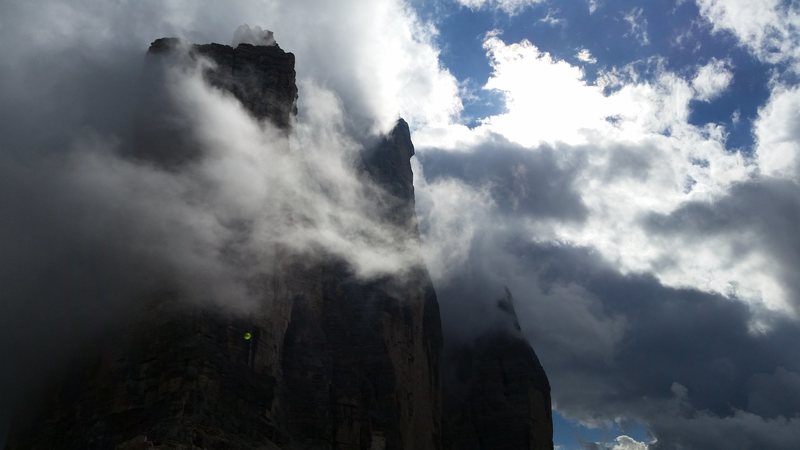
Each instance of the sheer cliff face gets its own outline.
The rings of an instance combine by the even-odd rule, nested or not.
[[[496,303],[502,319],[496,327],[468,342],[449,342],[445,350],[445,417],[444,422],[445,448],[449,450],[488,450],[553,449],[552,435],[553,431],[549,381],[535,353],[522,335],[517,319],[511,294],[507,291],[505,296]]]
[[[279,249],[274,271],[262,280],[264,298],[256,310],[243,317],[207,308],[191,307],[167,294],[147,300],[143,313],[92,349],[54,389],[47,407],[26,428],[21,425],[11,440],[11,448],[123,448],[440,449],[441,393],[438,368],[441,339],[438,305],[430,279],[422,263],[405,275],[368,281],[357,278],[346,262],[326,254],[302,255]],[[174,169],[196,157],[191,134],[181,128],[162,85],[163,67],[207,57],[213,64],[204,75],[210,85],[231,93],[256,118],[269,121],[288,132],[295,118],[297,93],[293,55],[275,46],[240,45],[236,48],[215,44],[188,47],[172,38],[154,41],[148,54],[137,134],[141,147],[129,155]],[[414,152],[407,125],[402,121],[392,133],[368,150],[360,177],[384,190],[377,213],[392,211],[386,221],[413,244],[418,246],[410,158]]]
[[[295,59],[293,54],[285,52],[277,45],[261,46],[242,44],[235,48],[214,43],[203,45],[192,45],[191,55],[204,57],[216,64],[215,68],[206,72],[206,77],[210,84],[233,94],[252,115],[259,119],[268,119],[280,128],[288,129],[297,113],[296,102],[298,92],[295,81]],[[169,58],[185,44],[174,38],[163,38],[153,42],[148,52],[148,58]]]
[[[499,424],[511,421],[514,435],[532,430],[527,420],[535,420],[538,433],[543,433],[538,414],[549,414],[549,389],[528,381],[536,357],[520,336],[494,338],[478,342],[476,356],[467,356],[476,372],[469,377],[470,396],[457,398],[443,414],[440,372],[442,344],[440,317],[436,295],[423,261],[405,274],[366,281],[356,276],[347,262],[327,254],[302,255],[278,248],[274,271],[259,281],[264,294],[257,308],[242,316],[208,307],[191,306],[167,292],[145,300],[139,314],[94,345],[49,391],[47,405],[29,421],[19,421],[7,448],[144,449],[289,449],[430,450],[443,448],[442,415],[460,418],[446,448],[513,448],[492,445],[506,429]],[[159,87],[158,66],[205,56],[215,64],[204,73],[209,84],[231,93],[252,114],[289,132],[296,113],[295,57],[276,46],[240,45],[236,48],[215,44],[186,47],[172,38],[155,41],[149,50],[137,138],[148,143],[146,151],[129,155],[174,168],[196,156],[191,142]],[[407,123],[401,120],[391,133],[364,151],[358,172],[363,182],[379,186],[374,211],[411,246],[419,246],[410,158],[415,154]],[[542,437],[533,436],[517,449],[551,448]],[[495,399],[504,398],[503,413],[497,416]]]

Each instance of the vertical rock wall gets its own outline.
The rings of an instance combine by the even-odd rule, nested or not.
[[[468,342],[449,342],[445,351],[448,371],[446,375],[444,410],[445,450],[484,450],[553,449],[553,429],[549,381],[535,353],[521,332],[511,294],[507,292],[497,303],[501,319],[496,327]]]
[[[502,335],[484,340],[461,355],[471,368],[468,396],[452,397],[447,413],[450,435],[443,440],[441,364],[442,334],[436,294],[422,259],[409,273],[367,281],[357,278],[343,260],[322,255],[296,255],[287,251],[274,262],[275,270],[263,281],[264,296],[256,311],[237,316],[211,308],[189,307],[168,293],[154,294],[131,321],[85,353],[48,394],[47,406],[30,421],[18,420],[7,449],[200,449],[439,450],[444,441],[449,449],[548,449],[549,387],[531,382],[541,369],[528,345]],[[190,45],[187,58],[206,57],[214,63],[205,76],[213,86],[229,91],[256,117],[289,131],[296,113],[295,57],[275,46]],[[380,187],[375,210],[412,247],[419,245],[410,159],[415,153],[407,123],[401,120],[390,134],[365,151],[360,171],[365,181]],[[144,91],[140,137],[146,151],[129,155],[172,167],[193,157],[193,145],[169,117],[174,113],[164,101],[156,78],[149,79],[151,89]],[[147,57],[151,68],[176,55],[185,45],[171,38],[154,41]]]

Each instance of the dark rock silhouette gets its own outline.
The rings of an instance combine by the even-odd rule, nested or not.
[[[268,119],[280,128],[288,129],[297,111],[296,103],[298,92],[295,81],[295,59],[293,54],[283,51],[278,45],[256,46],[249,44],[240,44],[235,48],[220,44],[190,45],[173,38],[162,38],[153,42],[148,51],[148,58],[169,57],[183,46],[188,46],[189,56],[202,56],[215,63],[216,67],[206,72],[207,78],[211,85],[232,93],[250,113],[259,119]]]
[[[492,450],[553,449],[552,435],[553,431],[549,381],[534,351],[522,335],[510,292],[506,291],[506,295],[498,301],[497,306],[501,313],[502,320],[498,326],[466,343],[453,342],[448,344],[445,352],[447,371],[445,378],[444,415],[445,450]]]
[[[457,418],[443,442],[441,365],[442,331],[436,294],[422,259],[408,273],[367,281],[357,278],[345,261],[326,255],[300,255],[285,251],[274,273],[261,280],[265,295],[257,310],[243,316],[209,307],[188,306],[167,292],[154,295],[130,322],[83,354],[49,392],[47,402],[29,421],[17,420],[7,449],[280,449],[436,450],[444,448],[552,448],[549,395],[546,379],[530,379],[544,375],[530,347],[515,334],[480,339],[463,355],[471,364],[469,395],[459,399],[445,415]],[[176,39],[159,39],[150,46],[148,66],[160,65],[170,58],[209,58],[215,65],[204,74],[211,85],[231,93],[256,117],[289,132],[296,113],[295,57],[277,47],[242,44],[235,48],[217,44],[186,46]],[[408,126],[401,119],[391,133],[364,152],[359,173],[382,191],[376,197],[376,211],[411,247],[419,244],[410,158],[415,154]],[[148,152],[128,155],[175,167],[197,155],[175,149],[190,148],[173,121],[159,128],[159,121],[173,112],[163,100],[156,84],[143,101],[142,141],[149,143]],[[514,435],[513,440],[501,441],[505,430]]]

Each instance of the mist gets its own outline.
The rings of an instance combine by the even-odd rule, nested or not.
[[[4,293],[0,309],[4,371],[0,385],[1,414],[4,425],[17,401],[25,401],[84,344],[114,332],[124,317],[154,298],[172,297],[187,305],[205,305],[244,315],[264,298],[263,283],[289,253],[309,259],[333,257],[347,261],[357,276],[367,279],[414,269],[421,263],[417,247],[375,212],[384,194],[357,170],[363,150],[375,144],[398,118],[397,104],[374,104],[375,96],[395,96],[392,90],[409,84],[399,79],[386,84],[383,77],[365,78],[361,49],[348,40],[373,40],[346,30],[347,23],[323,31],[329,39],[286,32],[299,17],[251,1],[224,6],[173,2],[124,2],[113,7],[96,1],[15,3],[4,7],[0,37],[13,44],[0,64],[0,133],[3,151],[0,155],[0,248],[0,275]],[[299,114],[290,133],[251,116],[234,97],[209,85],[203,75],[212,63],[203,58],[165,68],[154,85],[145,54],[150,41],[166,35],[197,42],[268,41],[272,33],[233,22],[243,17],[271,17],[260,24],[278,27],[279,43],[298,55]],[[169,120],[192,146],[191,155],[178,165],[141,157],[152,144],[141,138],[142,99],[156,95],[170,110]],[[330,60],[313,58],[331,45],[341,46],[336,73],[323,67]],[[392,40],[412,49],[424,44],[409,32],[404,40]],[[405,11],[392,2],[377,2],[369,7],[378,10]],[[449,83],[431,52],[430,70]],[[410,29],[418,25],[410,15],[395,24]]]

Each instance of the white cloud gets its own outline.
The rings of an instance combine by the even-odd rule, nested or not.
[[[640,79],[635,65],[617,68],[601,73],[597,85],[585,82],[583,70],[540,50],[528,40],[506,44],[497,32],[488,33],[484,43],[493,71],[484,88],[499,91],[505,98],[506,112],[485,118],[473,134],[498,133],[521,145],[530,146],[546,143],[584,144],[596,141],[598,135],[619,140],[635,140],[663,133],[694,129],[688,125],[689,103],[696,95],[690,83],[656,65],[654,69],[658,74],[654,80]],[[588,52],[579,52],[578,57],[592,57]],[[607,88],[614,90],[610,95],[604,93]]]
[[[92,239],[107,239],[108,224],[125,224],[115,245],[133,244],[148,258],[158,256],[208,295],[224,290],[246,298],[241,278],[268,267],[276,255],[269,253],[276,243],[303,250],[321,247],[347,259],[365,276],[406,268],[416,258],[370,217],[350,171],[360,132],[382,130],[400,114],[418,128],[414,138],[422,154],[425,144],[469,152],[481,145],[519,145],[528,153],[552,155],[554,170],[565,170],[570,178],[557,189],[572,190],[587,214],[576,221],[521,214],[512,225],[491,215],[497,208],[490,188],[503,180],[490,180],[480,187],[449,180],[428,183],[420,166],[415,167],[419,208],[426,213],[426,251],[432,275],[439,279],[471,257],[469,243],[480,228],[518,227],[531,242],[590,248],[625,273],[650,273],[669,286],[687,286],[738,297],[779,309],[784,295],[775,262],[765,250],[745,251],[727,236],[714,235],[695,242],[649,233],[641,223],[650,213],[667,214],[691,202],[709,202],[729,193],[732,185],[754,178],[756,167],[743,156],[725,149],[725,128],[713,124],[697,126],[688,123],[691,99],[713,99],[731,82],[718,66],[706,66],[691,80],[652,64],[652,76],[643,76],[635,64],[603,72],[598,83],[587,82],[580,67],[559,60],[528,41],[509,43],[490,33],[484,43],[493,72],[485,87],[504,94],[507,111],[487,118],[474,131],[452,121],[461,108],[456,80],[440,64],[435,29],[417,18],[403,3],[391,0],[329,2],[324,0],[203,2],[176,0],[162,2],[81,0],[44,2],[15,1],[17,15],[0,17],[0,37],[12,43],[0,65],[3,98],[30,102],[32,114],[79,108],[85,95],[78,90],[59,98],[64,85],[96,88],[75,74],[89,75],[113,62],[120,49],[139,60],[150,40],[165,35],[180,35],[197,42],[227,42],[242,19],[274,30],[280,46],[297,54],[301,112],[297,133],[285,141],[249,118],[235,102],[190,76],[175,88],[191,101],[183,105],[210,157],[178,176],[109,157],[117,137],[83,129],[63,140],[82,148],[70,165],[23,172],[30,187],[53,175],[71,189],[53,191],[58,200],[73,188],[83,192],[71,213],[92,210],[85,222],[66,216]],[[564,285],[544,293],[553,300],[543,312],[552,331],[569,321],[578,334],[553,333],[554,340],[584,361],[594,358],[611,363],[629,325],[624,318],[594,313],[599,301],[580,285]],[[778,85],[756,121],[757,167],[767,176],[798,177],[800,89]],[[789,35],[790,19],[770,16],[755,22],[780,31],[752,31],[754,52],[767,51],[771,37]],[[535,0],[462,0],[466,6],[517,12]],[[750,26],[724,8],[705,6],[705,13],[750,37]],[[249,249],[246,271],[220,257],[221,242]],[[531,198],[531,179],[524,165],[511,170],[515,188]],[[629,13],[632,36],[647,42],[646,24],[641,8]],[[70,55],[65,71],[36,70],[60,54]],[[613,448],[641,450],[645,444],[620,435]],[[756,418],[738,411],[728,430],[735,432]],[[253,227],[244,240],[228,224],[243,218]],[[60,121],[37,121],[37,132],[53,133]],[[793,57],[791,46],[778,40],[784,59]],[[701,0],[705,5],[732,5],[736,2]],[[91,241],[91,246],[106,248],[109,242]],[[708,430],[698,421],[698,436]],[[585,349],[575,342],[592,342]]]
[[[568,142],[585,142],[586,137],[581,130],[610,127],[604,120],[612,112],[604,100],[601,89],[584,83],[582,70],[563,61],[553,59],[550,54],[541,51],[528,40],[506,45],[497,34],[490,34],[484,43],[494,71],[484,88],[500,91],[505,97],[507,112],[484,119],[482,127],[498,133],[524,145],[533,145],[539,142],[553,142],[561,140]],[[575,104],[582,104],[576,111]]]
[[[597,60],[591,53],[588,49],[584,48],[578,51],[575,56],[580,61],[590,64],[596,64]]]
[[[516,14],[526,7],[541,3],[546,0],[457,0],[457,2],[464,6],[474,9],[482,9],[487,8],[498,9],[503,11],[510,15]]]
[[[712,59],[709,63],[701,67],[692,81],[692,86],[695,91],[697,99],[703,101],[710,101],[717,97],[727,89],[733,79],[733,73],[730,68],[730,62],[716,59]]]
[[[560,24],[566,23],[564,19],[557,16],[559,12],[558,10],[549,9],[546,15],[538,21],[547,24],[551,26],[562,25]]]
[[[401,115],[418,127],[451,122],[461,109],[456,79],[440,66],[438,49],[433,42],[436,29],[420,21],[404,2],[389,0],[338,2],[307,0],[292,2],[238,0],[224,3],[181,0],[150,2],[123,0],[111,6],[100,0],[26,2],[14,0],[6,5],[15,13],[0,15],[0,39],[13,45],[0,63],[0,103],[3,111],[18,110],[13,119],[24,124],[49,123],[46,133],[5,133],[14,126],[4,122],[4,149],[1,170],[13,172],[13,154],[25,155],[31,171],[47,181],[39,189],[56,186],[65,205],[81,194],[81,207],[97,211],[97,222],[76,214],[68,225],[120,243],[121,265],[154,258],[161,262],[143,265],[163,268],[197,292],[231,302],[247,296],[247,278],[270,267],[276,245],[309,252],[320,248],[347,259],[362,276],[401,269],[413,259],[390,229],[376,223],[373,210],[363,209],[366,193],[360,189],[352,169],[356,149],[378,131],[385,131]],[[144,56],[151,41],[164,36],[180,36],[194,42],[229,42],[245,17],[248,23],[273,30],[280,46],[296,55],[300,109],[296,131],[288,140],[253,120],[234,100],[206,87],[194,72],[171,84],[182,118],[196,134],[197,146],[207,157],[176,174],[116,157],[119,145],[124,145],[128,123]],[[53,178],[45,156],[34,151],[41,147],[68,160]],[[245,271],[225,256],[236,250],[248,263]],[[236,37],[263,39],[265,33],[251,30]],[[31,196],[31,209],[51,200]],[[86,242],[88,249],[108,248],[101,241]],[[362,238],[373,242],[365,248],[355,244]],[[102,224],[125,224],[108,230]]]
[[[626,435],[620,435],[611,442],[596,443],[595,447],[599,449],[602,448],[609,450],[648,450],[649,446],[647,443],[638,441]]]
[[[272,30],[279,46],[296,54],[298,79],[311,79],[335,92],[343,101],[350,117],[357,127],[385,131],[401,115],[414,126],[450,122],[461,110],[457,80],[440,64],[438,47],[434,43],[436,28],[419,20],[409,5],[397,0],[350,0],[335,3],[322,0],[300,0],[291,2],[238,0],[223,3],[206,1],[176,0],[162,2],[125,0],[112,5],[101,0],[78,0],[71,2],[49,0],[33,3],[20,0],[10,0],[16,13],[0,16],[0,33],[6,41],[18,41],[24,44],[10,50],[0,65],[10,73],[18,72],[15,57],[33,59],[31,55],[68,52],[96,60],[107,59],[123,50],[129,54],[143,54],[150,42],[163,36],[180,36],[194,42],[230,42],[234,31],[246,20],[250,25]]]
[[[727,30],[733,33],[739,40],[741,44],[762,60],[771,63],[786,62],[791,63],[796,71],[800,69],[800,12],[794,2],[785,2],[781,0],[697,0],[701,14],[709,20],[715,31]]]
[[[778,85],[774,88],[769,100],[760,110],[754,125],[754,131],[756,139],[756,151],[759,167],[765,175],[792,179],[800,181],[800,87],[787,87]]]
[[[646,443],[637,441],[629,436],[622,435],[616,438],[614,447],[610,450],[647,450],[650,448]]]
[[[469,259],[470,243],[480,225],[490,220],[492,201],[485,189],[476,189],[454,180],[450,180],[429,184],[426,180],[423,168],[415,158],[412,160],[415,178],[416,202],[418,210],[437,212],[426,216],[425,227],[422,231],[425,236],[426,244],[423,248],[429,271],[434,280],[444,280],[450,275],[453,268],[462,266]]]
[[[623,19],[629,26],[629,31],[626,35],[634,38],[643,46],[649,44],[648,29],[648,22],[644,14],[644,10],[641,8],[635,8],[624,14]]]
[[[755,176],[757,166],[742,154],[725,149],[726,128],[715,124],[697,126],[689,123],[691,100],[713,98],[730,83],[730,70],[723,61],[714,61],[687,79],[664,69],[657,61],[646,69],[655,76],[641,77],[636,65],[612,69],[599,79],[607,84],[588,84],[581,69],[541,51],[532,42],[505,43],[496,32],[488,34],[484,44],[494,71],[484,88],[498,90],[505,96],[507,111],[484,119],[474,130],[452,127],[458,136],[445,132],[446,139],[437,140],[435,134],[427,131],[420,151],[426,146],[449,147],[464,151],[491,140],[497,134],[536,153],[541,146],[553,146],[565,161],[583,161],[573,184],[589,211],[586,221],[578,223],[533,220],[525,226],[536,241],[592,247],[626,273],[651,273],[668,286],[689,287],[736,297],[777,310],[786,311],[789,298],[767,248],[757,248],[743,255],[738,249],[740,236],[709,236],[701,242],[684,240],[679,236],[654,236],[641,221],[650,214],[668,214],[692,202],[710,202],[725,196],[731,187]],[[794,123],[786,114],[797,114],[795,90],[763,109],[760,128],[766,130],[783,124],[779,132],[769,133],[772,139],[785,139],[792,152],[797,152]],[[763,136],[759,142],[782,155],[790,154],[788,147],[780,150]],[[767,159],[766,149],[759,158]]]
[[[277,44],[274,38],[274,33],[268,30],[264,30],[258,26],[251,27],[247,24],[243,24],[234,32],[234,36],[231,45],[233,46],[237,46],[242,43],[245,43],[253,45],[258,45],[273,46]]]

